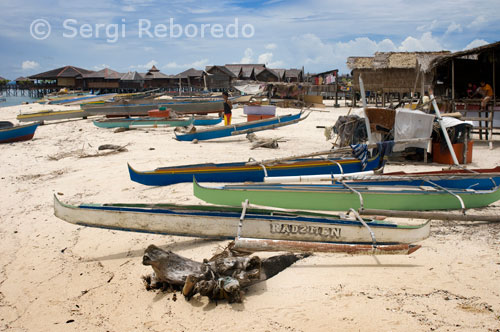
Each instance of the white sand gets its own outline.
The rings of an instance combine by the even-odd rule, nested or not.
[[[495,331],[500,328],[500,225],[433,222],[431,237],[422,242],[423,248],[410,256],[353,256],[342,254],[317,254],[299,262],[273,278],[249,289],[242,304],[212,303],[198,296],[187,302],[179,293],[175,302],[171,293],[147,292],[140,277],[153,271],[141,263],[144,249],[151,243],[196,260],[207,258],[228,242],[122,232],[79,227],[64,222],[53,215],[52,194],[61,192],[60,199],[69,203],[147,202],[203,203],[192,196],[192,184],[180,184],[167,187],[148,187],[130,181],[127,169],[127,161],[138,170],[147,170],[162,166],[207,162],[243,161],[249,158],[264,159],[331,148],[318,125],[333,125],[337,116],[348,110],[327,107],[325,112],[315,112],[304,122],[276,130],[256,133],[258,137],[285,137],[278,150],[264,149],[250,150],[251,144],[242,136],[192,144],[173,140],[172,129],[137,130],[119,133],[95,127],[89,119],[40,126],[31,141],[0,145],[1,200],[0,245],[0,330],[17,331],[331,331]],[[494,167],[499,163],[500,149],[488,150],[486,143],[475,143],[472,167]],[[93,158],[77,158],[79,152],[95,153],[100,144],[127,145],[128,152]],[[0,120],[14,121],[19,110],[68,109],[62,106],[27,105],[0,109]],[[386,167],[388,171],[441,169],[437,166],[393,166]],[[245,121],[240,108],[233,113],[234,122]],[[499,202],[487,209],[492,213],[499,213]],[[280,109],[279,114],[296,112]],[[57,161],[49,157],[64,157]]]

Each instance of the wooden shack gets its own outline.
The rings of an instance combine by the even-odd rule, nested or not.
[[[215,89],[228,89],[231,87],[232,81],[238,77],[234,74],[235,73],[224,66],[215,65],[211,66],[206,66],[205,70],[206,74],[206,80],[208,89],[214,90]]]
[[[448,51],[442,51],[438,52],[378,52],[372,57],[349,57],[347,60],[347,66],[351,69],[351,73],[353,78],[352,83],[353,95],[360,92],[359,79],[361,75],[364,85],[364,89],[370,96],[375,97],[375,102],[378,103],[378,96],[381,96],[382,105],[385,106],[386,99],[390,94],[397,95],[399,100],[405,94],[421,92],[422,83],[417,85],[418,81],[423,81],[424,86],[429,87],[432,83],[432,78],[429,76],[421,76],[420,71],[419,62],[428,62],[434,58],[451,53]]]
[[[478,138],[487,140],[491,149],[493,145],[493,135],[500,135],[500,106],[497,102],[499,92],[496,88],[496,79],[499,75],[500,42],[496,42],[484,46],[448,54],[434,59],[421,68],[431,78],[435,94],[441,103],[444,111],[460,112],[464,115],[463,119],[473,121],[475,125],[474,132],[479,133]],[[490,85],[493,91],[493,96],[484,110],[481,106],[482,95],[471,93],[480,85],[480,81]],[[471,87],[467,86],[470,82]]]

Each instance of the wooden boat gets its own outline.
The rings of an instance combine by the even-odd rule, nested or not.
[[[400,225],[383,221],[367,219],[355,220],[332,215],[298,211],[285,213],[267,209],[247,209],[237,208],[214,206],[186,206],[167,204],[85,204],[74,206],[62,203],[54,195],[54,214],[62,220],[78,225],[116,230],[208,238],[235,238],[238,234],[250,238],[259,238],[275,240],[345,243],[412,243],[420,241],[428,237],[430,228],[430,222],[417,225]],[[241,227],[239,230],[240,219],[242,219]]]
[[[194,180],[194,192],[195,196],[207,202],[215,204],[234,206],[247,199],[253,204],[290,209],[344,211],[351,208],[358,209],[403,210],[407,211],[442,210],[474,208],[484,207],[500,199],[499,186],[489,190],[451,189],[432,187],[392,186],[334,185],[320,185],[272,184],[232,185],[211,188],[201,186]]]
[[[39,122],[59,120],[63,120],[75,118],[87,118],[88,114],[84,111],[80,110],[56,111],[48,110],[38,112],[21,114],[17,115],[17,120],[21,122],[31,122],[35,121]]]
[[[135,128],[170,127],[189,126],[194,122],[194,118],[182,119],[175,119],[155,118],[148,118],[144,119],[136,118],[114,118],[110,119],[100,119],[93,121],[94,125],[101,128]]]
[[[205,140],[226,137],[257,131],[269,129],[273,126],[281,126],[295,123],[304,119],[309,115],[302,117],[303,112],[293,115],[286,115],[274,117],[257,121],[246,122],[202,130],[199,130],[193,133],[179,134],[175,133],[177,140],[182,141]]]
[[[178,113],[187,114],[197,114],[218,113],[223,111],[223,101],[219,99],[217,100],[190,100],[186,101],[182,100],[147,100],[137,100],[127,101],[121,100],[117,102],[100,104],[85,104],[80,107],[89,115],[109,115],[146,116],[148,115],[148,111],[164,107],[168,108]]]
[[[40,123],[34,123],[32,124],[24,125],[5,128],[0,129],[0,143],[9,143],[13,142],[30,140],[32,139],[37,128]]]
[[[198,180],[204,182],[244,182],[248,181],[257,182],[262,182],[265,176],[281,176],[304,175],[331,173],[337,174],[344,173],[360,172],[362,170],[370,171],[379,167],[380,159],[380,155],[376,156],[368,160],[364,170],[359,159],[353,158],[331,158],[327,159],[323,158],[306,158],[280,162],[261,164],[251,164],[244,162],[223,163],[219,164],[209,163],[167,167],[161,167],[151,171],[138,171],[128,165],[129,172],[131,180],[145,185],[158,186],[162,186],[185,182],[192,182],[194,176]]]
[[[331,180],[333,185],[338,181],[346,184],[350,186],[354,185],[385,186],[433,186],[444,187],[450,189],[463,189],[486,190],[494,188],[500,184],[500,167],[488,169],[475,169],[467,170],[463,169],[408,173],[404,172],[394,172],[374,175],[358,174],[348,174],[342,175],[334,174],[320,174],[312,176],[268,176],[263,180],[267,183],[280,183],[322,181]]]

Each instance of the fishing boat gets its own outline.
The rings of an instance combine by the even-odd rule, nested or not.
[[[169,100],[148,99],[144,100],[120,100],[116,102],[97,104],[99,103],[81,105],[81,108],[89,115],[101,115],[114,116],[118,115],[137,116],[148,116],[148,111],[164,107],[168,108],[178,113],[187,114],[197,114],[218,113],[223,111],[223,103],[222,99],[208,100]]]
[[[434,186],[423,187],[407,186],[378,186],[337,184],[333,185],[323,185],[311,184],[307,185],[295,184],[267,184],[227,185],[219,187],[205,187],[200,185],[194,179],[194,193],[196,197],[213,204],[235,206],[247,199],[253,204],[289,209],[310,210],[343,211],[350,209],[369,209],[415,211],[463,209],[484,207],[500,199],[500,191],[498,187],[488,190],[458,189],[450,189]]]
[[[17,115],[17,120],[21,122],[32,122],[34,121],[41,122],[59,120],[73,119],[78,118],[87,118],[88,114],[84,111],[79,109],[77,110],[58,111],[48,110],[44,110],[39,112],[31,113],[26,113]]]
[[[13,142],[30,140],[32,139],[37,128],[40,123],[35,123],[31,124],[18,126],[14,126],[0,129],[0,143],[9,143]]]
[[[346,217],[301,211],[284,212],[268,209],[236,208],[215,206],[159,204],[83,204],[75,206],[63,203],[54,195],[54,213],[58,218],[76,225],[116,230],[220,239],[233,239],[239,235],[246,238],[337,243],[380,244],[405,244],[418,242],[429,237],[430,222],[416,225],[404,225],[356,217]]]
[[[488,169],[467,169],[447,170],[409,173],[403,172],[394,172],[374,175],[370,174],[319,174],[310,176],[306,175],[302,176],[268,176],[264,178],[264,182],[269,183],[280,183],[301,182],[324,181],[331,180],[332,184],[342,182],[349,186],[356,185],[383,186],[411,186],[415,187],[424,186],[433,186],[442,187],[450,189],[465,189],[486,190],[494,188],[500,184],[500,167]]]
[[[282,176],[305,175],[320,174],[329,173],[340,174],[374,170],[379,167],[380,159],[380,155],[377,155],[372,158],[368,159],[366,165],[363,165],[359,159],[351,157],[347,158],[306,158],[277,162],[255,163],[243,162],[221,163],[217,164],[211,163],[197,164],[157,168],[151,171],[137,171],[128,164],[128,168],[131,180],[145,185],[156,186],[163,186],[185,182],[192,182],[194,176],[198,181],[205,182],[224,182],[228,183],[241,182],[262,182],[266,176]]]
[[[302,117],[303,111],[294,115],[284,115],[256,121],[246,122],[234,124],[213,128],[198,130],[192,133],[180,134],[175,133],[177,140],[181,141],[206,140],[244,134],[251,132],[259,131],[281,126],[292,124],[305,119],[309,114],[303,117]]]

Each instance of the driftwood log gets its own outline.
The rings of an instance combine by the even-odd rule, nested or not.
[[[256,256],[249,257],[250,253],[237,252],[231,249],[231,245],[222,253],[202,262],[197,262],[178,255],[170,251],[166,251],[151,244],[145,251],[143,258],[143,265],[149,265],[153,268],[154,274],[143,278],[147,289],[167,289],[182,290],[183,295],[188,299],[197,294],[208,297],[214,301],[225,299],[230,303],[242,301],[242,289],[257,283],[269,279],[299,260],[308,256],[308,254],[285,254],[271,257],[262,260]]]

